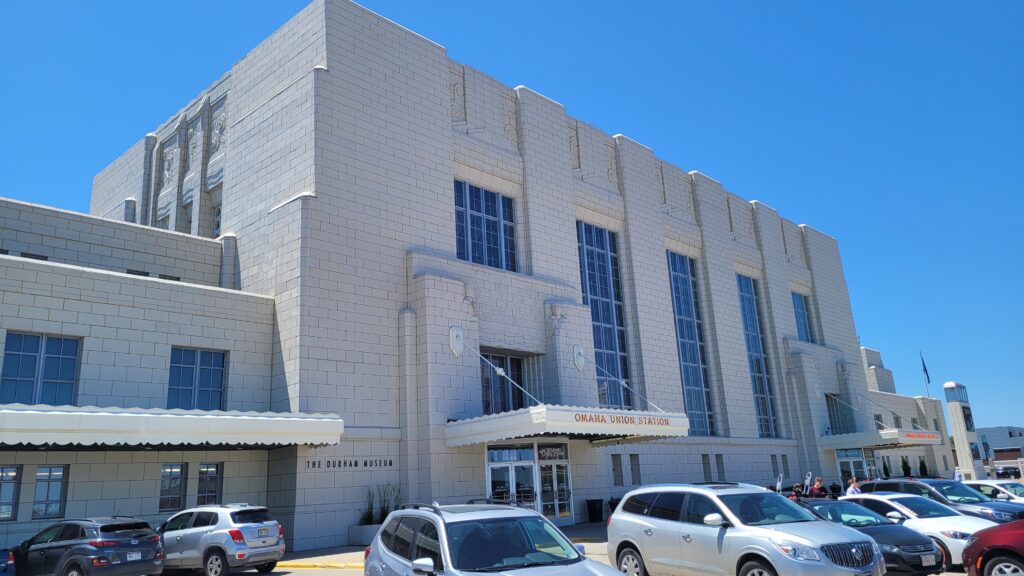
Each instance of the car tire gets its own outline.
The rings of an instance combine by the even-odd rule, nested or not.
[[[738,576],[777,576],[777,574],[772,566],[764,560],[752,560],[743,564],[738,573]]]
[[[262,574],[266,574],[272,572],[276,568],[277,562],[268,562],[270,563],[261,564],[256,567],[257,571]]]
[[[988,560],[984,565],[984,576],[992,576],[1012,574],[1024,574],[1024,563],[1020,558],[1008,556],[998,556]]]
[[[638,551],[631,547],[627,547],[620,552],[617,561],[617,569],[628,576],[647,576],[647,574],[642,557]]]
[[[81,568],[76,564],[71,564],[66,568],[64,572],[64,576],[83,576],[83,572]]]
[[[229,569],[224,553],[219,550],[213,550],[206,553],[203,562],[202,571],[204,576],[226,576]]]
[[[940,563],[942,573],[949,572],[952,566],[951,556],[949,551],[943,543],[937,539],[933,538],[934,543],[941,554]]]

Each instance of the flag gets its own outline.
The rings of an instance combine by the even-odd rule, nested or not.
[[[922,369],[926,378],[926,383],[930,383],[930,378],[928,370],[924,360],[923,355],[920,351],[919,354],[921,359]]]

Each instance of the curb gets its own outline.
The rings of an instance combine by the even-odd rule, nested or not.
[[[318,562],[285,561],[276,563],[278,568],[303,569],[347,569],[362,570],[364,566],[363,562],[353,563],[340,563]]]

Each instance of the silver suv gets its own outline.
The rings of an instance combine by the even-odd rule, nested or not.
[[[544,572],[530,569],[543,567],[562,576],[622,576],[613,567],[585,558],[553,524],[535,511],[508,506],[492,505],[420,505],[412,504],[390,514],[364,554],[364,576],[402,576],[443,574],[447,576],[457,576],[465,573],[496,572],[515,575],[521,571],[533,574]]]
[[[227,504],[196,507],[176,514],[158,528],[163,540],[163,545],[166,556],[164,567],[171,569],[201,569],[206,576],[222,576],[230,569],[255,569],[262,573],[271,572],[285,552],[284,533],[283,527],[271,515],[265,507],[242,504]]]
[[[854,529],[824,521],[782,496],[757,486],[729,483],[705,483],[650,486],[630,492],[622,500],[608,521],[608,557],[628,576],[726,575],[731,576],[827,576],[882,576],[886,569],[883,557],[876,543]]]

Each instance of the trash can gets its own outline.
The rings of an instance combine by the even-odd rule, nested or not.
[[[604,501],[599,499],[587,499],[586,503],[588,515],[588,521],[592,523],[602,522],[603,518],[603,507]]]

